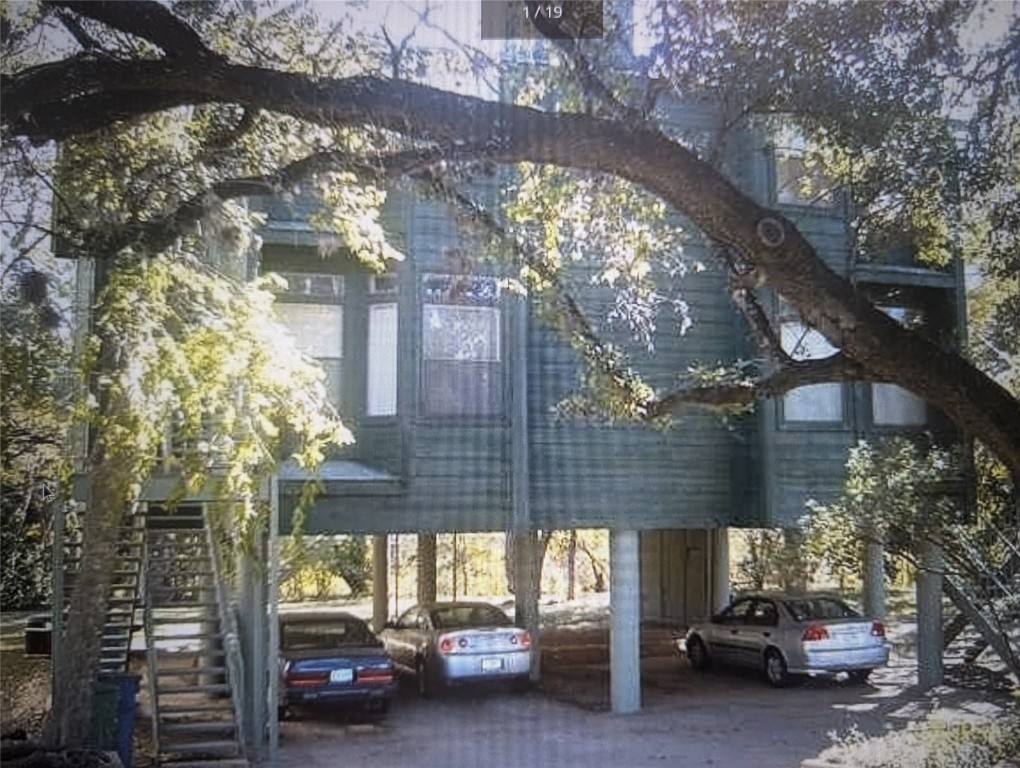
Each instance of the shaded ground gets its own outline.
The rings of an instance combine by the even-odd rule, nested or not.
[[[760,768],[795,768],[831,746],[833,734],[855,730],[871,735],[899,729],[936,710],[951,718],[981,719],[1000,715],[1011,699],[1005,677],[989,667],[948,668],[948,685],[924,694],[914,688],[913,626],[893,624],[889,637],[895,645],[890,667],[876,672],[870,685],[860,686],[819,680],[786,690],[773,690],[754,674],[721,670],[697,675],[672,655],[671,630],[647,626],[642,633],[643,710],[637,715],[615,717],[609,711],[608,632],[603,619],[552,628],[543,633],[543,681],[526,695],[514,695],[503,689],[464,689],[432,702],[419,699],[410,684],[404,685],[389,720],[377,725],[357,725],[335,710],[310,714],[282,725],[279,764],[283,768],[332,768],[341,760],[345,764],[400,768],[414,766],[516,766],[538,764],[559,768],[604,766],[756,766]],[[0,721],[5,732],[16,726],[34,731],[48,703],[48,659],[24,658],[20,618],[4,616],[0,665],[3,693]],[[151,763],[145,695],[141,696],[134,759],[139,767]]]

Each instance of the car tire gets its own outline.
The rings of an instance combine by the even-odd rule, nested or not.
[[[790,681],[790,677],[785,660],[780,652],[776,648],[771,648],[766,651],[764,659],[764,673],[769,684],[776,688],[782,688],[787,686]]]
[[[849,672],[849,678],[851,682],[858,684],[866,684],[874,669],[867,668],[869,669],[863,669],[853,670]]]
[[[424,659],[418,659],[415,664],[415,674],[417,689],[419,696],[423,698],[431,698],[434,694],[433,687],[429,678],[428,668]]]
[[[712,665],[705,644],[699,637],[696,636],[691,638],[687,645],[687,656],[692,668],[697,671],[705,671]]]

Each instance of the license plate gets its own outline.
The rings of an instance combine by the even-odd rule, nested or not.
[[[503,670],[503,660],[498,658],[483,658],[481,662],[481,667],[483,672],[491,672]]]
[[[347,684],[353,681],[353,669],[337,669],[330,672],[330,683]]]

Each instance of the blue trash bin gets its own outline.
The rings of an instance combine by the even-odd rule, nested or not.
[[[103,673],[98,676],[98,683],[115,686],[117,691],[115,737],[113,747],[119,756],[124,768],[131,768],[133,753],[133,740],[135,720],[136,700],[140,685],[140,676],[135,674],[121,673]]]

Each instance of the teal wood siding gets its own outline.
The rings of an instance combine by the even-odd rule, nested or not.
[[[529,333],[529,471],[531,480],[530,515],[533,526],[544,528],[617,526],[642,529],[725,526],[733,513],[734,499],[743,496],[744,488],[734,486],[733,461],[739,436],[713,415],[692,411],[679,415],[673,428],[666,430],[634,425],[608,427],[601,424],[586,425],[559,419],[555,407],[577,387],[578,365],[575,353],[559,336],[534,318]],[[705,272],[688,275],[683,282],[683,298],[690,304],[695,325],[682,337],[672,317],[660,316],[652,353],[629,345],[635,367],[657,388],[667,388],[690,363],[733,359],[736,347],[735,324],[722,275],[710,266]],[[605,298],[594,291],[582,294],[580,299],[592,318],[604,316]],[[621,340],[625,332],[610,333]],[[696,246],[689,255],[697,257]]]

